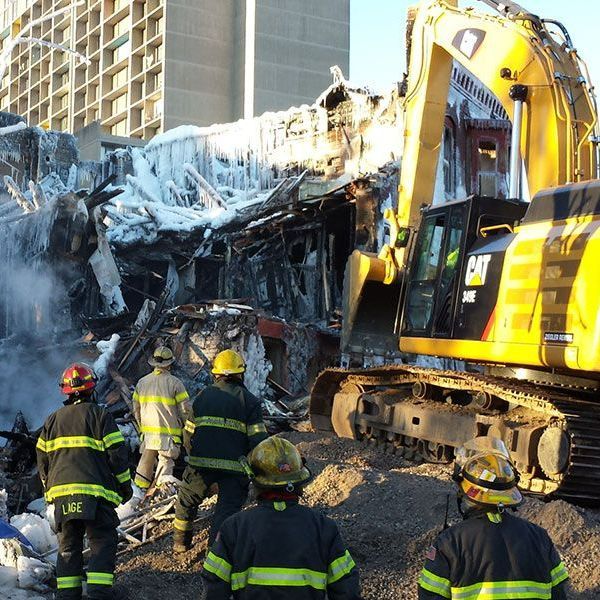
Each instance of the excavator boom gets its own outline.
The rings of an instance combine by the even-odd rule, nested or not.
[[[354,251],[348,262],[344,285],[344,317],[341,344],[344,355],[400,355],[404,363],[375,369],[327,370],[318,377],[311,395],[311,416],[314,427],[356,439],[373,439],[407,454],[418,452],[431,461],[450,461],[455,449],[474,436],[487,435],[502,438],[521,474],[521,486],[534,493],[555,495],[577,502],[600,502],[600,406],[596,402],[600,389],[600,292],[597,281],[597,263],[600,258],[600,182],[597,177],[597,111],[587,72],[562,24],[535,16],[514,2],[485,2],[498,11],[497,15],[459,9],[454,1],[422,0],[414,20],[405,99],[405,130],[397,209],[386,210],[391,240],[377,255]],[[451,73],[455,61],[475,76],[497,97],[512,123],[509,198],[472,197],[443,204],[432,204]],[[425,358],[443,364],[445,370],[422,366]]]

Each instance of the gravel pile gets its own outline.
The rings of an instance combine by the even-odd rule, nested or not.
[[[316,478],[306,489],[304,501],[335,519],[361,571],[362,589],[365,600],[417,599],[416,581],[423,563],[425,551],[442,528],[449,494],[449,515],[451,523],[459,520],[449,466],[415,463],[372,446],[309,432],[295,432],[284,435],[299,446]],[[599,600],[600,593],[600,511],[575,507],[561,501],[546,503],[536,499],[528,499],[519,514],[548,529],[571,573],[573,588],[569,597],[575,600]],[[183,560],[174,558],[171,552],[171,536],[128,553],[120,558],[119,581],[129,587],[132,600],[144,599],[179,600],[198,597],[200,586],[198,573],[206,539],[206,530],[196,533],[196,549]]]

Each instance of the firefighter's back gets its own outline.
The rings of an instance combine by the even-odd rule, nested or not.
[[[533,599],[549,598],[553,587],[566,576],[566,571],[547,533],[543,528],[511,514],[484,513],[467,519],[443,533],[436,544],[438,552],[442,553],[449,564],[452,597],[479,597],[483,595],[496,598],[526,597]]]

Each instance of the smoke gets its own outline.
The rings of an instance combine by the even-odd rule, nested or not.
[[[49,252],[49,239],[55,212],[49,206],[17,222],[0,226],[0,429],[11,428],[18,410],[22,411],[31,429],[41,425],[48,414],[60,406],[59,377],[68,362],[78,358],[71,355],[73,347],[69,332],[71,324],[69,300],[59,275],[54,269]]]
[[[42,340],[34,338],[25,339],[20,344],[16,339],[12,338],[0,344],[0,429],[11,429],[18,411],[22,411],[31,431],[42,425],[47,416],[61,406],[62,398],[58,385],[61,373],[69,361],[78,358],[73,356],[69,357],[67,352],[51,345],[41,350],[35,348]]]

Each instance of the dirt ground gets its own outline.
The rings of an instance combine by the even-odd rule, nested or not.
[[[362,592],[365,600],[417,599],[416,583],[426,550],[443,526],[447,495],[451,492],[450,511],[451,522],[459,520],[448,466],[415,463],[393,454],[387,454],[376,447],[308,432],[293,432],[285,436],[299,445],[316,477],[306,490],[305,501],[336,520],[361,572]],[[521,515],[543,526],[549,531],[571,574],[572,586],[569,597],[575,600],[599,600],[600,593],[600,510],[582,509],[560,501],[547,503],[529,498],[520,511]],[[172,555],[170,533],[158,541],[121,555],[118,568],[118,582],[128,586],[132,600],[178,600],[199,598],[201,590],[199,571],[207,536],[206,528],[199,525],[194,551],[181,560]]]

